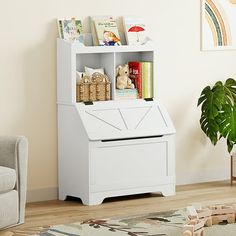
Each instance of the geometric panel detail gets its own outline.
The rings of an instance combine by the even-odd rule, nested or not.
[[[151,105],[150,107],[142,107],[130,108],[120,109],[120,111],[127,127],[130,130],[136,129],[140,124],[140,123],[144,122],[144,119],[148,113],[151,109]]]
[[[87,111],[85,112],[97,119],[111,126],[116,129],[121,130],[119,131],[126,129],[126,127],[124,123],[123,119],[120,113],[119,109],[108,109],[104,110],[97,110]]]

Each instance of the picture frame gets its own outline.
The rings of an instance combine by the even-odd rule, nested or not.
[[[236,0],[201,0],[201,51],[210,50],[236,50]]]

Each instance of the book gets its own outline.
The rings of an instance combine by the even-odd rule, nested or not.
[[[83,43],[82,26],[81,20],[74,18],[70,18],[72,19],[59,19],[57,20],[58,24],[59,37],[66,40],[71,41],[78,41],[81,43]]]
[[[98,46],[99,45],[96,31],[95,27],[94,20],[114,20],[112,16],[108,15],[103,15],[105,16],[101,15],[103,16],[90,16],[90,27],[93,41],[93,45],[96,46]]]
[[[142,97],[145,98],[153,98],[153,62],[142,62]]]
[[[141,45],[145,44],[148,40],[148,38],[146,34],[146,26],[142,18],[134,17],[123,17],[123,23],[126,40],[127,44],[130,45]]]
[[[59,38],[63,39],[64,38],[63,35],[62,20],[58,19],[57,21],[59,36]]]
[[[119,90],[121,89],[116,89],[116,93],[115,98],[117,100],[123,100],[136,99],[138,98],[138,94],[137,89],[127,89]]]
[[[104,18],[95,18],[97,19],[93,19],[95,31],[96,31],[97,42],[96,43],[101,46],[112,46],[121,45],[120,37],[119,34],[116,22],[113,18],[106,19]]]
[[[142,63],[138,61],[130,61],[132,62],[128,62],[130,77],[130,78],[134,84],[136,89],[137,89],[138,93],[138,98],[142,98]]]

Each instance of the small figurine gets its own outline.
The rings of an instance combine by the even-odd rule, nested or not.
[[[118,66],[116,72],[117,72],[116,75],[117,73],[116,80],[116,88],[119,89],[133,89],[135,87],[131,80],[129,76],[129,68],[128,64],[124,64],[126,65],[121,66],[123,65]]]

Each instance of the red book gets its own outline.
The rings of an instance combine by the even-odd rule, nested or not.
[[[133,62],[128,62],[129,70],[130,74],[130,78],[134,84],[136,89],[137,89],[138,93],[138,98],[142,98],[142,66],[141,62],[135,61],[131,61]]]

